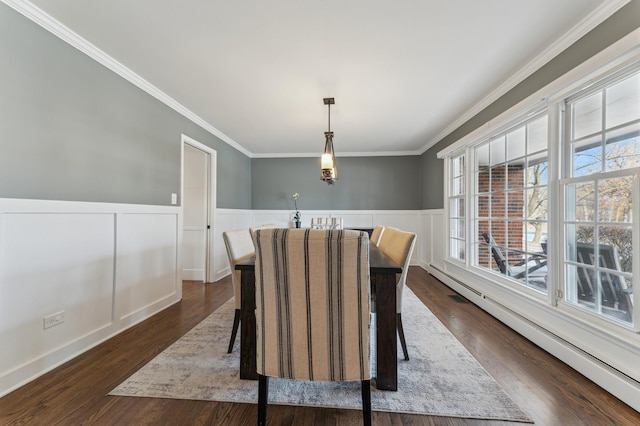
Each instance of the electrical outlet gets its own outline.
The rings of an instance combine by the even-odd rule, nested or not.
[[[66,312],[63,311],[47,316],[43,318],[43,325],[44,329],[47,329],[56,325],[63,323],[65,319],[65,313]]]
[[[176,205],[177,203],[177,195],[176,193],[172,193],[171,196],[171,203],[172,205]]]

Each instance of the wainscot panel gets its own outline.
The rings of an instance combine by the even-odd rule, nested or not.
[[[182,210],[178,207],[13,199],[0,199],[0,342],[0,397],[159,311],[179,301],[181,297],[181,279],[179,270]]]

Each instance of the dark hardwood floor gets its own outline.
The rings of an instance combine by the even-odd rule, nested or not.
[[[212,284],[184,282],[182,302],[171,307],[0,399],[0,425],[243,425],[256,423],[258,405],[147,398],[115,397],[106,394],[216,309],[232,296],[231,281],[229,277]],[[540,425],[640,425],[640,414],[618,400],[571,368],[526,340],[472,304],[454,299],[454,292],[419,268],[412,267],[408,278],[409,286],[503,387],[508,394]],[[269,405],[269,425],[357,425],[361,423],[360,411],[293,407]],[[516,423],[373,412],[373,422],[377,425],[512,425]]]

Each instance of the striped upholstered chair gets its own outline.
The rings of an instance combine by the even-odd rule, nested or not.
[[[232,352],[240,321],[241,295],[241,271],[234,269],[237,263],[248,259],[254,255],[254,246],[249,229],[239,229],[235,230],[223,232],[223,238],[227,253],[231,271],[235,302],[235,310],[234,321],[228,351],[230,354]]]
[[[253,233],[256,252],[256,265],[257,370],[259,377],[259,395],[258,424],[265,424],[268,394],[268,378],[273,377],[314,381],[361,381],[364,424],[371,424],[370,396],[369,329],[370,322],[369,303],[369,284],[368,237],[365,232],[345,230],[265,229]]]
[[[409,360],[408,351],[404,334],[401,314],[402,310],[402,298],[411,257],[415,245],[416,237],[415,233],[402,231],[396,228],[386,227],[382,234],[378,245],[381,250],[395,262],[402,266],[402,273],[396,285],[397,315],[396,322],[397,326],[397,330],[400,340],[405,360]]]

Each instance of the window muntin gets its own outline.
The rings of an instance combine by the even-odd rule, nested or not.
[[[466,225],[465,186],[466,173],[465,168],[465,155],[460,155],[450,160],[449,197],[449,241],[450,257],[463,261],[466,259],[466,240],[465,229]]]
[[[547,288],[547,270],[546,241],[548,217],[548,200],[547,115],[539,115],[516,127],[494,137],[474,149],[475,166],[474,173],[475,186],[474,201],[476,215],[474,240],[475,265],[504,275],[523,285],[544,292]]]
[[[633,273],[632,262],[634,225],[633,220],[633,200],[639,196],[633,183],[640,171],[640,72],[637,68],[633,72],[610,78],[568,99],[565,106],[570,165],[567,171],[568,178],[563,181],[565,214],[564,223],[565,245],[564,256],[565,300],[595,314],[633,324]]]

